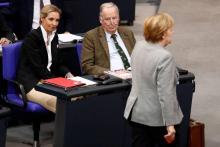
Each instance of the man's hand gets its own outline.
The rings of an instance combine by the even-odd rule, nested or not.
[[[69,71],[65,76],[65,78],[73,78],[74,77]]]
[[[175,134],[176,132],[174,126],[167,126],[167,132],[169,132],[165,135],[164,136],[165,139],[168,144],[172,143],[175,139]]]

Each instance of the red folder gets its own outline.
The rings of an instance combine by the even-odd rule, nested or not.
[[[43,80],[44,85],[45,84],[47,84],[63,88],[66,90],[77,86],[81,86],[85,84],[79,81],[76,81],[61,77],[56,77],[58,78],[54,78]]]

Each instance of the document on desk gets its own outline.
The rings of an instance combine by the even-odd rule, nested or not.
[[[119,78],[125,80],[132,79],[132,75],[131,71],[122,69],[118,70],[108,71],[104,71],[105,74],[108,74]]]
[[[66,90],[76,87],[82,86],[86,84],[78,80],[71,80],[66,78],[60,77],[55,77],[57,78],[52,78],[43,80],[42,82],[45,84],[47,84],[62,88],[64,88]]]
[[[89,80],[79,76],[76,76],[72,78],[68,78],[68,79],[76,81],[80,81],[80,82],[85,84],[85,86],[95,85],[98,83],[91,80]]]
[[[84,38],[82,37],[77,35],[66,33],[62,34],[58,34],[59,42],[63,43],[67,43],[75,41],[77,42],[82,40]]]

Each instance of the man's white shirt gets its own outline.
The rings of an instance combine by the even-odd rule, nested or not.
[[[118,49],[117,49],[113,40],[110,33],[105,32],[106,37],[109,50],[110,62],[110,70],[115,70],[124,69],[124,65],[122,60],[118,52]],[[130,56],[125,45],[118,32],[114,33],[116,34],[116,38],[119,45],[121,47],[125,54],[130,64]]]

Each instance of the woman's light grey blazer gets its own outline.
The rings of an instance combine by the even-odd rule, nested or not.
[[[131,56],[132,78],[132,89],[130,94],[127,100],[126,108],[125,109],[124,116],[127,120],[131,112],[131,121],[150,126],[165,126],[178,124],[181,122],[183,115],[178,103],[176,95],[176,85],[178,81],[176,67],[174,59],[170,53],[158,44],[154,44],[148,43],[143,40],[136,44]]]

